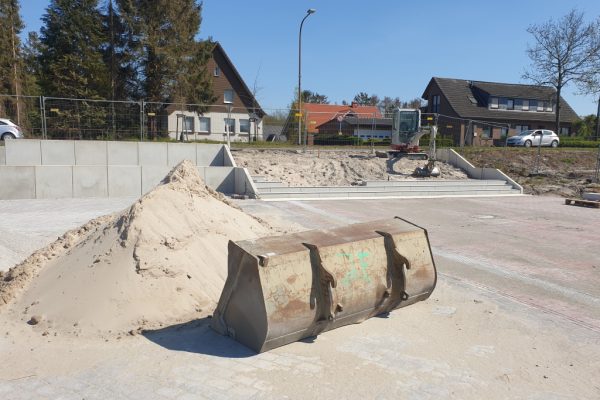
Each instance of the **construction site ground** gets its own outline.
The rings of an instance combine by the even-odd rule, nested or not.
[[[541,148],[538,162],[538,148],[501,148],[467,147],[469,148],[455,149],[477,167],[488,167],[500,169],[523,186],[525,193],[539,195],[554,195],[566,197],[581,197],[583,192],[600,192],[600,184],[594,182],[596,165],[600,156],[599,149],[555,148]]]
[[[428,229],[439,277],[436,289],[428,300],[378,318],[327,332],[312,340],[306,340],[257,355],[232,340],[214,333],[204,318],[150,332],[116,338],[76,338],[41,334],[28,324],[13,326],[0,311],[0,399],[184,399],[279,398],[478,399],[600,399],[600,214],[600,210],[566,205],[558,196],[527,196],[506,198],[460,198],[329,201],[287,201],[272,203],[250,200],[236,202],[245,211],[266,220],[275,227],[325,228],[363,221],[401,216]],[[124,209],[136,199],[59,200],[0,201],[0,245],[4,270],[63,233],[107,212]]]

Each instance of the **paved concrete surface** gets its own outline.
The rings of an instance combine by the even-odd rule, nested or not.
[[[289,221],[314,229],[399,215],[428,229],[439,274],[438,286],[429,300],[382,317],[322,334],[314,341],[299,342],[256,356],[242,346],[210,331],[207,319],[109,342],[55,337],[33,341],[30,326],[19,326],[16,334],[5,334],[5,326],[0,326],[0,399],[60,398],[87,399],[321,398],[436,399],[600,399],[600,210],[563,205],[563,199],[524,196],[507,198],[465,198],[349,201],[237,202],[246,211],[279,224]],[[81,223],[82,214],[122,208],[126,201],[117,204],[104,199],[74,207],[60,207],[61,202],[38,201],[0,202],[1,217],[13,218],[0,226],[2,236],[13,227],[25,241],[29,238],[40,241],[53,239],[55,232]]]

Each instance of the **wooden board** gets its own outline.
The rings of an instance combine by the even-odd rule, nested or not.
[[[571,205],[571,203],[573,203],[572,205],[587,207],[600,208],[600,201],[596,201],[577,199],[568,198],[564,200],[566,205]]]

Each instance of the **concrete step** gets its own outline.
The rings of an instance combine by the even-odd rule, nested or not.
[[[268,193],[359,193],[379,193],[404,191],[408,192],[417,191],[426,191],[430,192],[445,191],[509,191],[514,189],[506,183],[502,185],[461,185],[457,184],[451,185],[417,184],[410,186],[378,186],[374,187],[364,186],[348,186],[326,187],[264,187],[259,189],[259,194]]]
[[[422,179],[416,179],[412,180],[403,180],[399,181],[389,180],[372,180],[364,181],[366,187],[374,187],[383,186],[388,187],[392,186],[397,187],[407,187],[413,186],[416,184],[420,185],[429,184],[433,184],[437,186],[456,186],[454,185],[466,186],[470,185],[477,186],[502,186],[506,184],[506,182],[502,180],[480,180],[474,179],[452,180]]]
[[[438,190],[434,191],[428,190],[409,190],[387,191],[381,191],[341,192],[308,192],[298,191],[294,192],[266,193],[260,193],[260,198],[264,200],[275,199],[316,199],[339,198],[345,198],[349,199],[356,198],[375,198],[398,197],[427,197],[456,196],[497,196],[520,195],[519,191],[514,189],[504,190],[491,190]]]
[[[288,187],[288,185],[282,182],[272,181],[258,181],[260,182],[255,182],[255,185],[258,189],[276,187]]]
[[[264,176],[256,175],[252,175],[251,177],[252,179],[255,183],[260,182],[264,182],[268,181],[268,178]]]

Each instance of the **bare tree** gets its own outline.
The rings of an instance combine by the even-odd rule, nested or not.
[[[584,23],[584,13],[574,9],[557,21],[551,20],[539,25],[531,25],[527,30],[534,38],[534,46],[528,46],[527,53],[531,61],[530,68],[524,73],[523,78],[533,81],[537,85],[552,86],[556,91],[554,100],[556,105],[555,120],[555,132],[560,133],[560,102],[562,89],[571,82],[578,83],[586,79],[597,61],[600,51],[600,18],[590,23]]]

